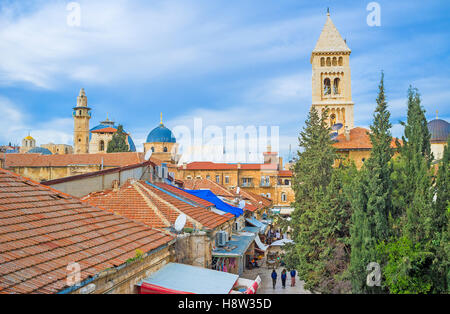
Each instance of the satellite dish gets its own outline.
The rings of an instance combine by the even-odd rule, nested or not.
[[[174,227],[177,232],[181,232],[183,229],[186,223],[186,215],[184,214],[180,214],[177,218],[174,224]]]
[[[240,187],[237,187],[236,192],[236,194],[239,194],[240,192]]]
[[[244,200],[241,200],[239,203],[239,208],[242,209],[246,206],[246,204]]]
[[[334,131],[337,131],[341,129],[343,126],[343,124],[341,123],[337,123],[335,124],[330,128]]]
[[[149,149],[146,153],[144,159],[145,157],[145,161],[151,160],[150,159],[152,155],[152,151],[150,150]]]

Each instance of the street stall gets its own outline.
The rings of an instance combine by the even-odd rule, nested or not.
[[[232,294],[255,294],[262,280],[258,277],[254,280],[239,278],[239,275],[218,271],[189,265],[174,263],[170,263],[148,277],[138,284],[138,288],[139,294]]]
[[[256,235],[253,233],[243,233],[240,235],[232,235],[231,240],[227,242],[225,246],[219,247],[215,247],[212,252],[213,261],[212,262],[212,268],[216,270],[237,274],[241,275],[246,267],[250,262],[254,255],[254,243]]]

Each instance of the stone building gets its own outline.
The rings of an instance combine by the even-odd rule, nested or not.
[[[69,145],[63,144],[56,144],[50,143],[48,144],[44,144],[39,147],[47,149],[53,154],[56,155],[70,154],[73,154],[73,147]]]
[[[85,93],[84,88],[82,88],[77,99],[77,106],[73,108],[74,130],[74,136],[73,140],[74,144],[74,154],[84,154],[89,153],[89,121],[91,117],[91,109],[87,105],[87,98]]]
[[[351,130],[354,126],[353,112],[354,104],[352,100],[351,87],[350,55],[351,51],[346,42],[341,36],[332,21],[328,12],[326,22],[318,41],[311,55],[312,73],[312,106],[321,114],[327,107],[329,111],[329,125],[342,124],[342,128],[338,131],[341,133],[347,128]]]
[[[30,150],[36,147],[36,140],[30,135],[29,135],[22,140],[22,145],[19,152],[22,153],[26,153]]]
[[[93,154],[100,153],[107,153],[108,146],[112,139],[114,134],[118,128],[113,121],[110,121],[108,117],[98,125],[90,130],[89,153]],[[130,152],[135,152],[136,148],[134,143],[130,135],[124,130],[126,136],[125,140],[128,146]]]

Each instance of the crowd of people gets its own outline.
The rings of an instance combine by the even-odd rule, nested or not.
[[[286,288],[287,272],[286,268],[285,270],[284,268],[281,273],[281,278],[282,288]],[[273,289],[275,289],[278,275],[275,269],[274,268],[271,275],[273,284]],[[291,283],[291,287],[293,287],[295,286],[296,270],[292,269],[293,270],[290,270]]]

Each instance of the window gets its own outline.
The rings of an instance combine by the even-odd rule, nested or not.
[[[220,183],[220,176],[218,175],[216,175],[216,183]]]
[[[326,60],[326,64],[327,66],[331,66],[331,59],[329,56]]]
[[[339,86],[340,80],[339,78],[335,78],[334,81],[333,86],[334,94],[338,95],[339,94],[340,94]]]
[[[290,185],[290,180],[286,179],[285,180],[285,185]]]
[[[332,61],[332,65],[335,66],[337,66],[337,58],[335,57],[333,57]]]
[[[325,66],[325,59],[323,56],[320,60],[320,63],[322,67]]]
[[[266,197],[269,198],[271,198],[271,194],[269,193],[267,193]]]
[[[341,57],[339,57],[339,61],[338,62],[339,66],[342,66],[343,64],[343,58]]]
[[[210,179],[210,175],[206,175],[206,179]]]
[[[104,151],[105,149],[105,144],[103,140],[101,140],[99,144],[99,151]]]
[[[202,179],[202,177],[200,176],[196,176],[196,179]]]
[[[188,180],[192,180],[192,176],[187,176],[186,179]]]
[[[245,187],[251,187],[252,185],[252,178],[243,178],[242,181],[242,186]]]
[[[154,152],[155,152],[155,148],[153,147],[151,147],[151,151]]]
[[[330,95],[331,93],[331,83],[329,78],[325,78],[324,83],[324,95]]]
[[[168,148],[166,147],[164,147],[163,150],[164,152],[168,152]]]
[[[229,184],[229,176],[225,176],[225,184]]]
[[[281,200],[282,202],[286,202],[287,200],[287,198],[286,193],[282,193],[281,196]]]
[[[270,186],[270,176],[262,176],[261,179],[261,186]]]

